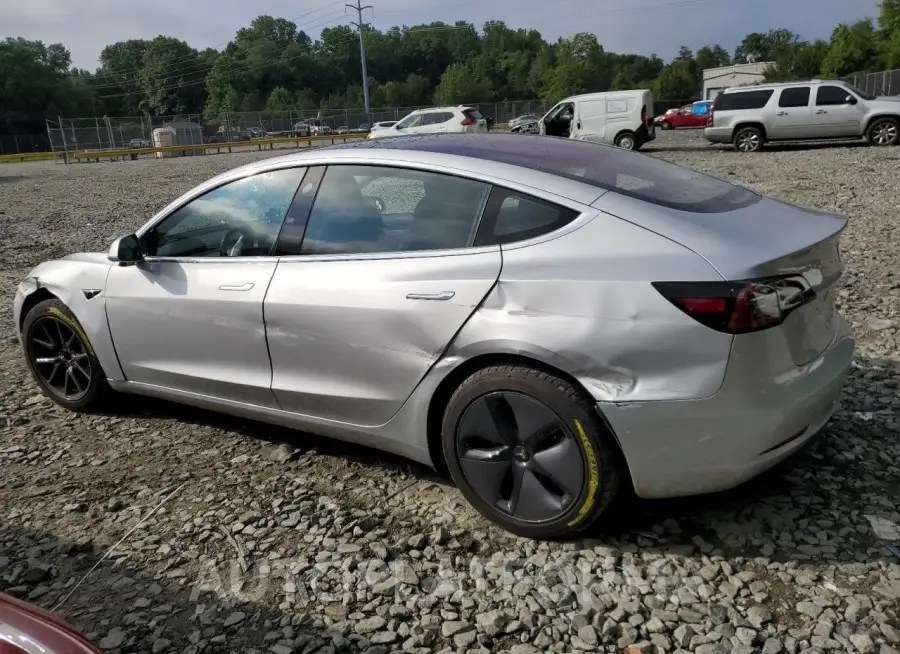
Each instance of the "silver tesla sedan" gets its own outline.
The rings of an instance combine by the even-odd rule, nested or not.
[[[449,471],[463,493],[486,517],[516,534],[543,539],[578,532],[597,520],[627,485],[645,499],[697,494],[733,487],[776,464],[813,438],[832,415],[853,355],[854,341],[833,300],[842,269],[838,243],[846,219],[790,205],[718,179],[638,153],[573,140],[492,133],[409,137],[355,143],[263,160],[218,176],[170,203],[133,234],[116,239],[107,253],[76,254],[37,266],[18,287],[13,310],[28,364],[43,392],[68,410],[95,410],[120,392],[160,397],[370,445]]]

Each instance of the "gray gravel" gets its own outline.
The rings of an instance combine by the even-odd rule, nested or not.
[[[21,361],[9,320],[14,286],[34,263],[72,251],[105,249],[112,238],[134,228],[174,196],[216,173],[261,155],[250,153],[184,159],[72,165],[0,164],[0,590],[54,608],[106,650],[126,652],[512,652],[673,652],[718,653],[845,652],[896,654],[900,648],[900,538],[889,529],[900,522],[900,195],[897,191],[900,148],[845,147],[783,149],[750,157],[708,146],[694,133],[664,133],[648,151],[804,205],[846,213],[852,219],[843,244],[847,271],[840,301],[859,338],[858,356],[839,412],[813,449],[761,479],[727,494],[679,501],[626,503],[601,530],[573,543],[540,543],[511,537],[483,521],[453,488],[432,472],[371,450],[157,402],[125,401],[117,415],[87,417],[67,414],[38,394]]]

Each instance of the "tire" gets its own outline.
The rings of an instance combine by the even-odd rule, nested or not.
[[[742,127],[736,131],[733,137],[732,143],[736,150],[746,153],[755,152],[759,152],[762,148],[765,142],[765,138],[763,133],[758,127]]]
[[[63,302],[55,298],[43,301],[34,306],[25,317],[22,328],[22,339],[26,362],[33,377],[44,394],[63,408],[79,412],[90,412],[100,409],[113,393],[106,380],[106,376],[80,323]],[[73,392],[69,393],[60,390],[60,383]]]
[[[667,121],[662,121],[660,124],[660,128],[664,130],[669,130],[672,128],[670,123]]]
[[[619,490],[623,466],[618,448],[591,400],[572,384],[552,374],[523,365],[496,365],[479,370],[466,379],[450,397],[442,423],[442,449],[451,477],[469,502],[487,519],[516,535],[539,539],[551,539],[574,535],[590,527],[607,509]],[[522,493],[531,498],[529,502],[514,501]],[[516,493],[516,478],[520,483]]]
[[[894,118],[889,117],[874,119],[866,130],[865,137],[868,145],[881,147],[886,146],[897,145],[900,141],[900,121]]]
[[[626,131],[617,135],[614,143],[616,147],[628,150],[633,150],[637,149],[637,141],[635,135],[631,132]]]

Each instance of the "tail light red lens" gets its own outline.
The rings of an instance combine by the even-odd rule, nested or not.
[[[476,124],[476,122],[473,118],[466,116],[460,123],[460,124],[465,126],[472,125]]]
[[[707,126],[709,127],[713,127],[714,125],[714,112],[711,108],[707,120]]]
[[[641,122],[646,124],[647,122],[647,108],[645,104],[642,108],[641,113]]]
[[[731,282],[653,282],[654,288],[679,309],[699,322],[717,331],[733,334],[749,333],[780,325],[790,312],[813,299],[816,295],[814,290],[802,275]]]

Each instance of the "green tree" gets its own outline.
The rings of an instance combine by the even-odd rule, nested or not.
[[[454,63],[448,66],[441,78],[440,82],[434,92],[434,102],[440,105],[451,105],[489,101],[493,99],[493,87],[485,72],[474,61]]]
[[[900,0],[883,0],[880,4],[880,10],[877,35],[879,52],[882,67],[889,69],[900,68]]]
[[[203,109],[206,98],[204,83],[210,69],[198,52],[183,41],[172,37],[158,36],[148,43],[143,54],[143,64],[138,75],[139,84],[143,97],[139,106],[143,111],[157,115],[167,115],[189,113],[199,113]]]
[[[70,63],[70,54],[62,44],[45,45],[42,41],[30,41],[20,37],[0,40],[0,133],[17,134],[40,132],[44,130],[44,118],[68,113],[73,99],[66,94],[71,88],[67,74]]]
[[[736,48],[734,58],[735,63],[761,62],[770,61],[775,57],[777,50],[794,44],[799,41],[799,36],[790,30],[784,29],[772,29],[765,33],[755,32],[748,34]]]
[[[838,25],[833,32],[828,50],[822,62],[822,75],[829,77],[841,77],[852,73],[866,71],[877,67],[878,59],[878,45],[875,38],[875,29],[871,21],[867,19],[857,22],[852,25],[842,24]]]

